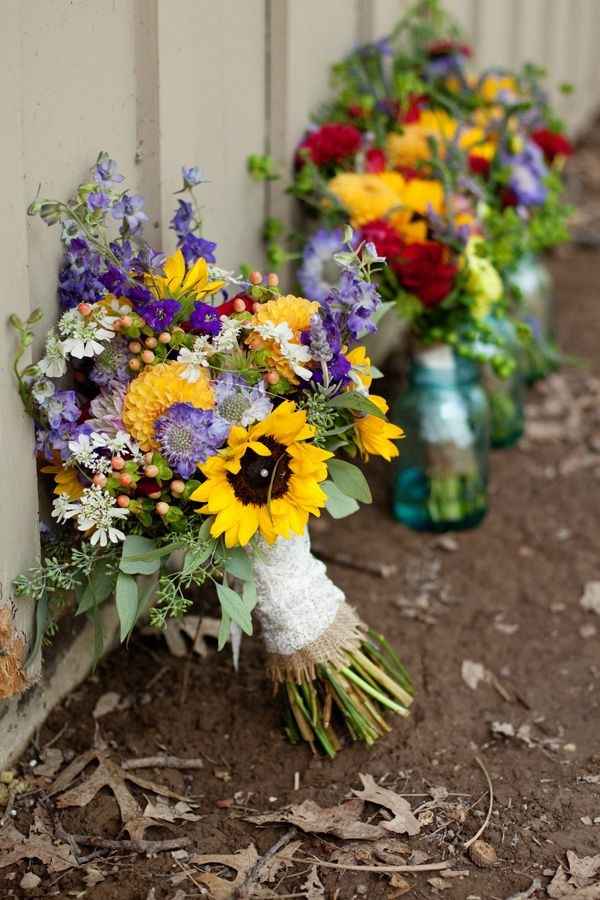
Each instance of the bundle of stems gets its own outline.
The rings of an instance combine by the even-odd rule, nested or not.
[[[281,687],[283,697],[286,734],[292,743],[306,740],[315,753],[319,749],[332,759],[341,748],[342,742],[335,729],[339,721],[343,725],[353,740],[360,740],[370,745],[392,729],[382,714],[388,710],[405,717],[413,700],[413,689],[409,676],[397,655],[383,636],[369,628],[367,637],[356,651],[347,653],[347,664],[341,667],[321,664],[317,667],[317,677],[296,682],[287,680]]]

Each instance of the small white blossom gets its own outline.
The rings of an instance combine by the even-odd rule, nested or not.
[[[103,315],[97,315],[84,316],[76,309],[72,309],[63,315],[58,326],[63,339],[63,348],[65,353],[79,359],[101,355],[105,348],[104,342],[114,339],[115,332],[109,328],[110,318]]]
[[[93,433],[92,437],[103,442],[96,445],[102,446],[111,451],[112,454],[128,451],[135,460],[140,459],[143,455],[138,445],[127,432],[120,430],[113,436],[102,434]]]
[[[60,494],[53,501],[52,517],[56,519],[58,524],[62,524],[69,519],[79,514],[81,507],[81,504],[72,502],[66,494]]]
[[[266,340],[273,340],[279,344],[282,356],[286,359],[295,374],[304,380],[310,380],[312,372],[302,364],[311,361],[311,355],[309,347],[301,344],[293,343],[294,334],[290,326],[286,322],[275,324],[271,322],[266,322],[255,327],[256,331]]]
[[[222,315],[220,321],[222,322],[220,333],[213,338],[213,345],[216,352],[228,352],[238,348],[238,336],[242,328],[242,323],[233,318]]]
[[[103,547],[110,543],[117,543],[125,540],[125,534],[113,524],[114,520],[125,519],[128,515],[128,509],[117,507],[114,499],[109,493],[94,485],[84,491],[79,504],[80,508],[77,518],[78,529],[82,531],[94,530],[89,541],[93,545],[99,544]]]
[[[207,268],[208,270],[208,276],[210,281],[225,281],[226,283],[238,286],[244,286],[248,284],[248,280],[230,270],[226,270],[215,265],[209,264]]]
[[[355,386],[355,391],[368,397],[369,390],[362,379],[362,378],[370,376],[372,367],[364,365],[353,365],[348,375]]]
[[[59,378],[65,374],[67,366],[65,357],[66,353],[64,346],[53,330],[48,335],[46,342],[45,355],[37,364],[37,369],[41,374],[45,375],[49,378]]]
[[[38,404],[42,405],[54,395],[56,389],[52,381],[45,378],[43,378],[36,381],[33,385],[31,391],[33,397]]]
[[[104,446],[103,436],[96,433],[89,434],[79,434],[76,440],[69,441],[68,445],[71,455],[69,462],[70,465],[78,465],[92,471],[96,474],[98,473],[107,474],[111,469],[111,464],[109,459],[100,455],[96,451],[97,447]]]
[[[186,368],[180,373],[179,377],[191,383],[197,382],[201,376],[202,367],[209,367],[208,356],[215,352],[208,336],[204,335],[196,337],[192,349],[182,347],[178,354],[177,361],[186,364]]]

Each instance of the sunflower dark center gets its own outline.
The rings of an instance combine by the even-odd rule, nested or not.
[[[227,477],[234,490],[236,497],[244,504],[266,505],[269,497],[274,500],[286,494],[290,475],[289,460],[285,446],[269,437],[261,438],[261,443],[265,444],[271,452],[271,456],[260,456],[251,449],[247,450],[242,458],[240,471],[236,474],[228,473]]]

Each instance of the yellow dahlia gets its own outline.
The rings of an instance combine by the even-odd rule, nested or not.
[[[348,212],[353,227],[360,227],[373,220],[385,217],[388,213],[400,205],[396,184],[392,188],[377,174],[343,173],[333,178],[329,183],[329,190],[333,193]]]
[[[367,415],[355,419],[354,425],[357,443],[364,459],[368,461],[369,455],[376,455],[381,456],[388,461],[399,455],[399,451],[393,442],[404,437],[404,430],[384,419],[372,415]],[[384,413],[388,411],[388,405],[384,398],[376,395],[370,395],[369,399]]]
[[[418,121],[404,125],[402,133],[393,133],[388,136],[386,146],[386,153],[391,165],[395,167],[412,167],[420,161],[427,161],[431,155],[428,138],[434,138],[440,145],[440,152],[443,156],[444,145],[453,140],[460,126],[458,122],[443,111],[424,110]],[[484,140],[484,133],[479,129],[471,127],[466,129],[461,128],[458,141],[460,149],[468,150],[477,143]]]
[[[292,334],[289,343],[294,344],[301,344],[301,333],[309,328],[311,319],[319,311],[319,303],[291,295],[284,295],[259,305],[254,315],[248,324],[252,326],[280,325],[287,324]],[[277,340],[263,337],[257,330],[252,330],[246,339],[246,343],[254,350],[268,349],[267,364],[293,384],[300,383]]]
[[[198,372],[198,380],[192,383],[180,376],[187,368],[184,363],[170,362],[150,366],[131,382],[124,399],[122,419],[125,426],[139,444],[142,450],[146,451],[158,448],[154,438],[154,427],[156,419],[174,403],[188,403],[200,409],[210,409],[215,404],[208,374],[202,370]]]
[[[288,538],[292,532],[303,534],[310,514],[319,516],[327,498],[319,483],[327,479],[327,467],[324,462],[334,454],[305,442],[314,436],[315,428],[307,423],[305,412],[297,409],[292,401],[284,401],[266,419],[247,429],[237,425],[231,429],[227,447],[199,467],[206,480],[191,496],[191,500],[203,502],[200,513],[216,516],[210,530],[213,537],[224,535],[226,547],[245,546],[257,532],[272,544],[278,536]]]
[[[146,285],[155,295],[158,299],[191,296],[199,299],[208,294],[214,293],[225,285],[223,281],[209,281],[208,266],[205,259],[199,258],[190,269],[186,268],[185,259],[180,249],[167,258],[163,266],[164,275],[147,274],[144,278]]]
[[[78,500],[83,494],[84,488],[77,476],[76,470],[71,467],[65,468],[60,464],[44,466],[41,470],[44,474],[54,474],[55,486],[52,493],[59,495],[65,494],[72,500]]]

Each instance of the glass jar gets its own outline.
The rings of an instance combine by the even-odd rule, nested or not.
[[[520,261],[516,269],[510,276],[510,282],[517,290],[517,305],[520,317],[531,329],[532,339],[523,349],[520,364],[524,380],[529,384],[534,383],[558,368],[560,363],[560,355],[555,343],[554,332],[555,303],[552,277],[548,269],[541,259],[533,254],[526,254]]]
[[[411,360],[407,388],[393,405],[392,418],[405,429],[406,437],[402,442],[398,467],[394,477],[393,514],[397,520],[416,530],[440,532],[473,527],[481,522],[487,510],[488,452],[489,444],[489,417],[486,397],[480,383],[480,370],[475,364],[459,356],[447,345],[437,345],[416,351]]]
[[[523,435],[525,422],[524,404],[525,382],[523,374],[523,346],[519,339],[514,324],[507,318],[498,318],[489,316],[487,322],[502,338],[506,350],[515,359],[515,367],[509,376],[499,377],[488,363],[483,366],[483,383],[487,396],[490,412],[490,440],[492,448],[507,448],[516,444]]]

